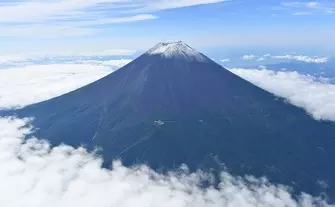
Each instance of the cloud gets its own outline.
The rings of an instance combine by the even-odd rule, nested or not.
[[[162,10],[176,8],[186,7],[200,5],[218,3],[227,1],[229,0],[159,0],[157,1],[149,0],[147,5],[142,9],[145,10]]]
[[[324,63],[328,62],[328,58],[324,57],[318,57],[314,56],[314,57],[299,55],[291,56],[293,55],[286,55],[282,56],[272,56],[272,58],[277,59],[281,59],[292,60],[304,62],[309,63]]]
[[[120,68],[126,65],[132,61],[132,59],[119,59],[117,60],[108,60],[104,61],[94,60],[89,60],[79,61],[79,62],[87,64],[99,65],[108,66],[115,70]]]
[[[44,21],[48,21],[69,20],[77,20],[82,19],[86,20],[99,19],[99,17],[103,17],[104,20],[109,17],[106,12],[109,9],[115,9],[130,8],[134,5],[134,1],[122,0],[87,0],[83,1],[79,0],[61,0],[47,1],[37,0],[35,1],[16,1],[9,3],[0,3],[0,13],[2,14],[0,18],[0,22],[9,23],[39,23]],[[137,17],[134,21],[138,21]],[[121,18],[120,21],[124,21]]]
[[[105,25],[134,22],[157,19],[159,17],[145,12],[155,12],[161,10],[169,9],[222,2],[226,0],[135,0],[61,0],[45,1],[41,0],[27,1],[14,0],[9,2],[0,2],[0,36],[30,36],[49,37],[72,36],[87,36],[99,33],[103,30],[96,27],[99,25]]]
[[[27,57],[22,55],[0,55],[0,64],[13,63],[27,61]]]
[[[300,13],[310,13],[314,12],[331,14],[335,12],[335,4],[330,2],[331,1],[327,2],[307,1],[285,1],[280,4],[284,7],[296,9],[304,9],[307,11],[301,12],[297,12]],[[296,11],[294,14],[297,13]]]
[[[252,60],[256,58],[256,56],[254,55],[245,55],[241,57],[241,59],[246,60]]]
[[[135,22],[147,20],[152,20],[158,17],[150,14],[142,14],[140,15],[130,16],[124,17],[108,18],[104,18],[96,20],[89,20],[73,22],[68,22],[45,24],[40,23],[36,24],[32,24],[10,25],[5,25],[0,28],[0,36],[7,37],[18,37],[22,36],[35,37],[37,36],[40,37],[54,38],[61,37],[90,36],[100,33],[103,30],[91,26],[103,25],[108,24],[117,24],[131,22]]]
[[[309,75],[302,75],[296,72],[276,72],[264,69],[260,70],[256,69],[231,69],[232,72],[260,87],[280,97],[286,98],[291,103],[299,107],[303,108],[316,119],[321,120],[328,120],[335,121],[335,85],[332,84],[323,79],[319,79]]]
[[[84,0],[86,1],[78,0],[62,0],[44,1],[40,0],[28,1],[23,1],[15,0],[13,1],[0,3],[0,22],[11,23],[18,23],[39,22],[53,20],[72,20],[76,19],[93,20],[91,19],[105,21],[111,16],[107,12],[113,10],[115,13],[117,9],[119,14],[128,11],[135,11],[140,12],[146,10],[154,11],[193,6],[207,4],[212,4],[226,1],[228,0]],[[145,20],[149,18],[142,18],[146,16],[139,16],[131,21]],[[118,22],[122,22],[125,20],[121,18]],[[113,18],[111,22],[115,22]],[[123,18],[130,18],[126,16]]]
[[[229,62],[231,61],[229,60],[231,59],[228,58],[220,60],[220,62],[224,63]]]
[[[257,58],[257,61],[262,61],[270,58],[273,59],[291,60],[296,61],[310,63],[315,63],[319,64],[323,63],[327,63],[329,58],[325,57],[312,56],[300,55],[274,55],[266,54],[262,56],[249,55],[245,55],[241,57],[241,59],[246,60],[253,60]]]
[[[0,68],[2,64],[3,65],[18,65],[34,63],[43,61],[44,63],[55,62],[55,61],[62,62],[66,61],[69,62],[75,62],[95,59],[103,57],[118,56],[128,56],[133,55],[137,52],[135,50],[119,49],[111,49],[113,50],[98,51],[98,52],[94,51],[86,52],[80,51],[82,52],[70,52],[72,51],[60,52],[37,53],[8,55],[0,55]],[[127,61],[126,59],[122,61]]]
[[[20,108],[27,105],[43,101],[66,93],[95,81],[122,67],[132,61],[131,59],[103,60],[76,59],[78,60],[71,59],[62,63],[56,58],[57,63],[47,64],[34,64],[28,65],[25,62],[24,66],[20,66],[4,69],[0,69],[0,109],[9,108]]]
[[[271,184],[264,178],[259,179],[249,176],[245,178],[235,177],[223,171],[221,178],[221,183],[218,189],[211,187],[204,189],[199,188],[200,181],[209,180],[210,176],[200,172],[189,174],[184,166],[180,172],[175,171],[164,175],[155,172],[146,166],[139,166],[130,168],[124,167],[120,162],[114,161],[112,169],[101,169],[102,160],[94,154],[90,154],[83,148],[74,148],[63,145],[51,148],[47,142],[34,138],[23,141],[24,136],[32,130],[28,125],[29,119],[0,118],[0,163],[1,167],[0,178],[1,183],[0,188],[1,193],[0,202],[1,206],[19,207],[23,206],[32,207],[70,207],[74,206],[89,207],[94,206],[105,207],[115,206],[122,207],[141,206],[184,207],[188,206],[201,207],[228,206],[260,206],[289,207],[312,206],[330,206],[320,198],[315,198],[303,193],[295,200],[287,187]]]
[[[61,64],[39,65],[32,65],[6,69],[0,69],[0,108],[13,108],[22,107],[34,103],[46,100],[56,96],[58,96],[97,80],[110,73],[114,69],[107,65],[100,64],[100,65],[90,63],[92,64]],[[110,61],[110,65],[114,64]]]

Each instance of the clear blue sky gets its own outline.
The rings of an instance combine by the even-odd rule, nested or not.
[[[316,55],[334,54],[335,40],[335,1],[331,0],[300,1],[260,0],[232,0],[228,1],[220,0],[1,0],[0,5],[0,54],[47,53],[74,53],[78,52],[87,53],[124,49],[129,50],[143,51],[160,41],[171,40],[182,40],[216,58],[223,58],[228,52],[232,55],[241,51],[263,54],[267,52],[304,52]]]

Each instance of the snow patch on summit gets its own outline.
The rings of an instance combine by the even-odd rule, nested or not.
[[[177,41],[179,42],[163,42],[158,44],[147,52],[147,54],[152,55],[160,55],[166,58],[173,58],[186,59],[190,61],[198,61],[203,62],[207,61],[208,57],[207,59],[205,56],[181,41]]]

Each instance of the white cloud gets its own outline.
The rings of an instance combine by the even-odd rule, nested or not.
[[[331,14],[335,12],[335,4],[329,1],[328,2],[306,1],[285,1],[281,3],[282,6],[290,8],[299,9],[303,9],[307,10],[303,12],[297,12],[300,13],[307,13],[318,12]]]
[[[228,58],[220,60],[220,62],[224,63],[229,62],[231,61],[229,60],[231,59]]]
[[[0,64],[4,64],[16,62],[20,62],[27,61],[27,57],[22,55],[0,55]]]
[[[22,107],[34,103],[46,100],[53,97],[63,94],[101,78],[111,72],[111,67],[93,64],[53,64],[49,65],[33,65],[7,69],[0,69],[0,108]]]
[[[290,60],[303,62],[310,63],[318,63],[316,64],[326,63],[328,62],[328,58],[326,57],[310,56],[302,55],[290,55],[292,54],[286,55],[274,55],[266,54],[264,55],[259,57],[252,55],[245,55],[241,57],[241,59],[246,60],[253,60],[257,58],[257,61],[262,61],[268,59],[275,59]]]
[[[318,79],[312,76],[302,75],[296,72],[276,72],[264,69],[260,70],[256,69],[231,69],[232,72],[238,75],[256,85],[280,97],[286,98],[290,102],[295,105],[303,108],[316,119],[329,120],[335,121],[335,85],[327,82],[323,79]]]
[[[0,108],[20,108],[30,104],[43,101],[66,93],[88,84],[97,80],[122,67],[132,61],[131,59],[119,59],[117,60],[72,60],[67,63],[60,64],[28,65],[5,69],[0,69]]]
[[[9,2],[0,2],[0,36],[30,36],[49,37],[72,36],[82,36],[93,35],[102,31],[93,26],[102,25],[152,20],[158,18],[157,16],[143,12],[153,12],[161,10],[213,3],[223,2],[224,0],[135,0],[59,0],[45,1],[41,0],[27,1],[22,1],[17,0]]]
[[[4,55],[0,54],[0,67],[2,63],[4,66],[5,64],[16,65],[29,64],[29,62],[36,61],[48,60],[50,61],[55,60],[62,61],[60,60],[65,60],[74,62],[79,60],[81,61],[87,59],[87,60],[91,60],[92,58],[112,56],[128,56],[133,55],[137,52],[135,50],[119,49],[113,49],[109,50],[102,51],[74,52],[69,51],[63,52],[59,52],[37,53],[32,53],[9,55]],[[126,60],[115,60],[118,61],[129,61],[125,59]],[[113,63],[113,60],[112,62],[109,63]]]
[[[191,206],[198,207],[233,206],[251,207],[255,206],[264,207],[271,206],[276,207],[329,206],[325,201],[303,194],[295,201],[287,188],[273,185],[264,179],[257,179],[251,176],[244,178],[234,177],[227,173],[222,173],[220,189],[211,188],[201,189],[197,186],[200,181],[206,179],[206,175],[200,172],[194,174],[171,172],[167,175],[158,174],[145,166],[126,168],[119,162],[115,161],[111,170],[101,168],[101,159],[94,155],[88,153],[82,148],[75,149],[64,145],[51,148],[47,142],[36,139],[30,139],[24,142],[22,140],[31,129],[27,128],[27,120],[22,120],[10,118],[0,119],[0,164],[1,168],[0,175],[0,205],[8,207],[43,207],[47,206],[54,207],[71,207],[75,206],[88,207],[94,206],[105,207],[115,206],[122,207],[142,206],[181,207]]]
[[[106,14],[107,9],[116,8],[120,8],[120,4],[125,4],[124,6],[132,7],[133,2],[126,0],[84,0],[86,1],[78,0],[60,0],[48,1],[36,0],[34,1],[15,1],[11,3],[0,3],[0,13],[2,14],[0,18],[0,22],[11,23],[9,22],[17,23],[40,22],[54,20],[64,20],[83,19],[88,20],[95,19],[99,19],[99,17],[108,17]],[[135,19],[136,22],[139,19]]]
[[[241,59],[246,60],[253,60],[257,57],[254,55],[245,55],[241,57]]]
[[[198,5],[209,4],[217,3],[227,1],[229,0],[160,0],[156,1],[150,0],[148,2],[147,0],[147,5],[142,9],[147,10],[162,10],[176,8],[186,7]]]
[[[115,10],[116,9],[122,12],[131,11],[141,11],[148,10],[153,11],[192,6],[217,3],[226,1],[228,0],[148,0],[84,0],[86,1],[78,0],[62,0],[44,1],[40,0],[28,1],[19,1],[17,0],[10,3],[6,2],[0,3],[0,22],[12,22],[16,23],[39,22],[47,20],[59,20],[80,19],[91,20],[93,19],[103,21],[108,20],[109,17],[108,10]],[[139,16],[136,18],[129,21],[136,21],[148,19],[143,16]],[[125,20],[121,18],[118,22],[122,22]],[[113,18],[110,22],[116,22]]]
[[[0,29],[0,36],[7,37],[18,37],[22,36],[35,37],[37,36],[40,37],[54,38],[61,37],[90,36],[101,32],[103,30],[91,27],[95,25],[114,24],[133,22],[148,20],[152,20],[158,17],[150,14],[142,14],[138,15],[123,17],[107,18],[103,18],[95,20],[89,20],[73,22],[66,22],[45,24],[41,23],[35,24],[7,25],[3,25]]]
[[[328,62],[328,58],[324,57],[314,57],[299,55],[286,55],[282,56],[272,56],[272,58],[277,59],[281,59],[292,60],[304,62],[309,63],[324,63]]]
[[[81,63],[97,65],[109,66],[113,69],[115,70],[120,68],[126,65],[132,61],[132,59],[121,59],[117,60],[108,60],[104,61],[94,60],[80,61]]]

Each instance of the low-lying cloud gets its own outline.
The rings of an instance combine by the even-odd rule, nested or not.
[[[9,108],[18,108],[55,97],[76,89],[101,78],[113,71],[111,67],[107,65],[87,64],[51,64],[47,65],[31,65],[6,69],[0,69],[0,109]]]
[[[130,56],[135,54],[136,52],[135,50],[123,49],[113,49],[115,50],[110,50],[95,52],[69,52],[47,53],[36,53],[26,54],[4,55],[0,54],[0,65],[24,65],[38,62],[42,62],[46,64],[54,62],[61,63],[66,61],[69,62],[79,61],[86,60],[95,60],[108,57],[115,56]]]
[[[318,78],[308,75],[303,75],[296,72],[285,72],[283,71],[279,72],[263,69],[231,69],[232,72],[254,84],[276,95],[287,99],[290,103],[303,108],[316,119],[321,120],[328,120],[335,121],[335,85],[330,83],[326,79]]]
[[[327,63],[329,59],[330,58],[324,57],[313,56],[299,55],[274,55],[266,54],[262,56],[250,55],[245,55],[240,58],[243,60],[253,60],[257,59],[257,61],[262,61],[272,59],[282,60],[291,61],[295,61],[309,63],[313,63],[318,64]]]
[[[309,63],[318,63],[318,64],[322,63],[326,63],[328,62],[328,58],[324,57],[319,57],[315,56],[313,57],[301,55],[285,55],[281,56],[271,56],[272,58],[277,59],[292,60],[304,62]]]
[[[31,129],[27,125],[29,121],[11,118],[1,118],[0,123],[0,164],[1,168],[0,175],[0,205],[8,207],[43,207],[47,206],[52,207],[93,206],[106,207],[116,206],[121,207],[142,206],[183,207],[192,206],[196,207],[233,206],[241,206],[245,207],[252,206],[266,207],[271,206],[275,207],[322,206],[329,206],[325,201],[303,193],[295,200],[287,187],[270,184],[266,179],[257,179],[251,176],[246,178],[234,177],[227,173],[222,173],[219,189],[211,187],[204,189],[198,187],[201,181],[206,180],[209,176],[201,172],[190,174],[183,170],[179,172],[171,172],[166,175],[158,174],[146,166],[139,166],[130,168],[124,167],[120,162],[115,161],[111,170],[101,168],[102,160],[95,155],[88,153],[82,148],[77,149],[64,145],[51,148],[47,142],[36,139],[22,140]]]

